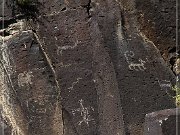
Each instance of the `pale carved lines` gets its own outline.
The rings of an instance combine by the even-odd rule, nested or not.
[[[34,103],[38,105],[39,107],[38,108],[33,105],[34,106],[30,108],[33,109],[33,112],[44,114],[45,114],[47,110],[44,106],[44,103],[40,103],[43,101],[35,100],[34,99]]]
[[[78,42],[75,42],[74,46],[66,45],[68,46],[58,46],[57,53],[57,54],[62,56],[63,49],[64,50],[73,49],[77,47],[78,45],[77,46]]]
[[[47,106],[46,108],[47,104],[49,109],[49,107],[54,107],[50,104],[49,103],[49,95],[38,95],[37,97],[33,99],[31,97],[30,99],[26,101],[26,107],[28,108],[29,112],[30,110],[36,113],[43,114],[45,114],[47,111]],[[35,106],[36,105],[38,106]]]
[[[168,80],[160,80],[157,78],[159,86],[160,86],[161,90],[165,90],[166,94],[170,96],[171,98],[171,96],[168,91],[169,90],[173,89],[172,88],[172,85],[170,81]]]
[[[163,89],[166,88],[172,88],[172,85],[170,81],[166,80],[161,80],[161,81],[158,79],[159,86]]]
[[[89,126],[89,122],[92,121],[93,121],[95,120],[89,117],[91,117],[89,113],[90,110],[94,111],[94,108],[92,107],[84,107],[82,98],[80,101],[79,99],[80,106],[81,107],[73,110],[72,109],[72,113],[75,117],[77,111],[78,112],[79,112],[82,118],[83,119],[79,121],[78,124],[80,127],[82,123],[88,124],[86,125]]]
[[[144,71],[146,68],[144,65],[146,62],[141,59],[139,59],[139,62],[141,63],[135,63],[131,62],[128,67],[129,67],[130,71],[131,70],[135,69],[137,71],[142,70],[140,71]],[[136,67],[137,67],[138,68],[136,68]]]
[[[61,68],[66,68],[72,66],[73,66],[75,67],[73,68],[77,68],[75,66],[78,65],[83,64],[86,62],[74,63],[76,62],[73,63],[65,64],[62,62],[60,62],[59,65]]]
[[[60,66],[61,68],[65,68],[71,66],[73,64],[65,64],[62,62],[60,62]]]
[[[79,80],[83,79],[78,77],[75,82],[72,83],[71,87],[67,88],[70,90],[73,90],[74,86],[79,83]]]
[[[144,71],[146,68],[144,64],[147,62],[145,61],[140,58],[138,59],[139,63],[135,62],[134,62],[130,59],[134,58],[135,55],[133,51],[126,51],[124,54],[125,57],[128,64],[129,64],[128,67],[130,70],[140,71]]]

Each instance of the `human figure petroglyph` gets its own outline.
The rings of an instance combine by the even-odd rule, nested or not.
[[[19,74],[18,77],[18,83],[19,87],[23,87],[23,86],[32,84],[32,76],[33,78],[32,72],[28,72],[24,71],[24,72]]]
[[[94,111],[94,108],[92,107],[84,107],[82,98],[80,101],[79,99],[80,107],[81,108],[74,109],[72,112],[72,113],[75,117],[76,112],[79,112],[83,119],[82,120],[78,122],[78,124],[80,127],[83,122],[87,124],[89,127],[89,122],[92,121],[93,121],[95,120],[89,117],[91,117],[89,113],[90,110]]]
[[[145,61],[140,58],[138,59],[139,63],[135,62],[133,62],[133,60],[131,59],[133,59],[135,55],[133,51],[126,51],[124,54],[125,57],[128,64],[129,64],[128,67],[130,70],[143,71],[146,69],[145,65],[146,61]]]

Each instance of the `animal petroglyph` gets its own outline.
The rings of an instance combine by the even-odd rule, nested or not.
[[[132,63],[134,62],[129,63],[129,66],[128,66],[130,70],[134,70],[139,71],[139,70],[144,71],[146,68],[144,65],[146,62],[141,59],[139,59],[139,62],[141,63]]]
[[[130,70],[143,71],[146,69],[145,65],[146,61],[145,61],[140,58],[138,59],[139,63],[133,61],[132,59],[133,59],[135,55],[133,51],[126,51],[124,54],[125,57],[128,64],[129,64],[128,67]]]
[[[83,79],[81,78],[77,78],[77,80],[71,84],[73,85],[67,89],[73,90],[74,86],[78,83],[79,83],[79,80]]]
[[[90,110],[94,111],[94,108],[92,107],[84,107],[82,98],[80,101],[79,99],[80,107],[81,108],[74,109],[72,112],[73,115],[76,115],[76,112],[79,112],[82,117],[82,120],[78,122],[78,124],[80,127],[83,122],[89,126],[89,122],[92,121],[93,121],[95,120],[89,117],[91,117],[89,113]]]
[[[64,46],[58,46],[57,53],[57,54],[62,56],[62,52],[63,50],[74,49],[76,46],[77,48],[77,43],[75,43],[74,46],[68,46],[70,45]]]
[[[27,71],[24,72],[19,74],[18,77],[18,83],[19,87],[21,87],[32,84],[32,76],[33,78],[32,72],[25,72]]]
[[[159,85],[162,89],[171,88],[172,88],[172,85],[170,81],[164,80],[160,80],[162,81],[158,80]]]

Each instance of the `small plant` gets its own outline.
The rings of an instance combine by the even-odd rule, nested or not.
[[[176,96],[172,97],[176,99],[176,103],[177,107],[180,107],[180,87],[178,85],[174,85],[176,86],[172,87],[172,91],[173,89],[176,93]]]

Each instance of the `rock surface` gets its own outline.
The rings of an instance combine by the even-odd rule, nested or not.
[[[5,24],[0,30],[1,41],[0,50],[0,104],[2,107],[0,115],[0,120],[1,124],[0,129],[7,135],[13,134],[18,135],[107,135],[144,135],[144,129],[145,115],[152,112],[175,107],[175,102],[171,95],[171,90],[175,83],[175,75],[173,70],[173,66],[177,65],[175,57],[175,19],[173,15],[169,15],[175,13],[175,1],[171,3],[168,1],[126,0],[39,0],[32,6],[24,7],[18,6],[16,2],[9,0],[4,3],[0,3],[4,8],[5,14],[0,13],[4,20],[0,19],[0,23]],[[168,23],[163,21],[168,19]]]
[[[178,108],[174,109],[167,109],[154,112],[147,114],[146,114],[144,127],[144,131],[146,135],[165,135],[174,134],[172,135],[178,134],[178,130],[180,127],[180,125],[175,126],[173,126],[177,124],[177,121],[179,121],[179,117],[178,116],[180,115],[179,110]]]

